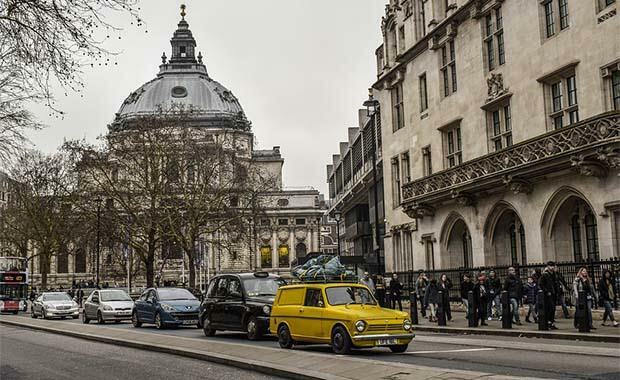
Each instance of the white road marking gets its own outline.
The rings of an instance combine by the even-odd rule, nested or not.
[[[495,348],[494,348],[473,348],[469,349],[458,349],[448,350],[426,351],[412,351],[404,352],[407,354],[425,354],[444,353],[465,352],[489,351],[496,350]]]

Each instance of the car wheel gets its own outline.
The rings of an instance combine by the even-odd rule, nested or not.
[[[402,353],[406,351],[408,347],[408,344],[403,344],[405,345],[395,345],[389,346],[390,350],[394,353]]]
[[[248,321],[246,325],[246,329],[247,335],[249,340],[258,340],[262,338],[263,334],[259,325],[255,317],[251,316]]]
[[[48,318],[47,314],[46,313],[45,309],[43,309],[42,314],[42,318],[47,320]]]
[[[90,320],[87,316],[85,312],[85,310],[82,314],[82,323],[87,324],[89,324]]]
[[[161,318],[160,313],[156,313],[155,320],[155,324],[158,329],[164,329],[165,327],[165,325]]]
[[[105,320],[104,320],[101,312],[99,311],[98,310],[97,316],[97,320],[98,324],[105,324]]]
[[[142,325],[138,318],[137,312],[134,310],[132,314],[132,323],[135,328],[140,328]]]
[[[203,317],[202,325],[203,331],[206,337],[212,337],[216,335],[216,329],[211,328],[211,323],[208,316]]]
[[[337,326],[332,333],[332,341],[331,343],[334,353],[339,354],[348,354],[351,352],[352,344],[350,337],[347,331],[341,326]]]
[[[287,325],[283,324],[278,328],[278,342],[281,348],[289,349],[293,347],[294,343],[294,341],[291,336],[290,331]]]

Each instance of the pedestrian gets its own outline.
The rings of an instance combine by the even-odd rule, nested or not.
[[[386,286],[384,277],[382,275],[378,274],[376,277],[375,290],[375,295],[381,307],[385,307]]]
[[[394,309],[396,308],[396,303],[398,303],[399,309],[402,312],[402,305],[401,296],[403,287],[398,278],[398,274],[394,273],[390,282],[389,286],[391,302],[391,308]]]
[[[573,290],[575,298],[578,300],[579,292],[583,291],[585,293],[586,301],[586,313],[585,317],[588,324],[591,330],[597,329],[593,326],[592,319],[592,314],[593,292],[592,284],[590,279],[586,268],[582,266],[579,270],[573,282]],[[578,319],[579,317],[576,312],[575,315],[574,324],[577,329],[578,326]]]
[[[463,275],[463,279],[460,285],[460,290],[462,302],[465,308],[466,312],[466,319],[469,319],[470,308],[469,307],[469,291],[473,291],[474,285],[470,278],[469,274],[465,273]],[[473,309],[473,305],[472,306]]]
[[[615,282],[611,271],[607,269],[603,273],[602,277],[599,283],[599,301],[600,305],[604,308],[603,320],[602,325],[606,327],[606,322],[608,318],[612,323],[613,327],[618,327],[618,322],[614,318],[613,311],[613,307],[616,297],[614,289],[614,284]]]
[[[488,304],[489,298],[488,291],[486,288],[486,276],[482,274],[478,276],[478,281],[474,287],[474,300],[475,310],[478,312],[477,317],[480,321],[480,326],[486,326],[486,315]]]
[[[428,279],[425,274],[421,269],[415,284],[415,289],[417,294],[420,301],[420,305],[421,313],[422,317],[426,317],[426,310],[428,306],[425,300],[426,300],[425,293],[429,283]]]
[[[439,289],[443,291],[443,300],[444,308],[448,322],[452,320],[450,302],[450,289],[452,288],[452,284],[450,280],[445,273],[440,276]]]
[[[360,284],[364,285],[370,289],[372,295],[373,294],[374,296],[375,292],[375,286],[373,281],[368,272],[364,272],[363,276],[359,281]]]
[[[430,308],[429,322],[437,322],[436,313],[438,304],[439,296],[438,292],[439,288],[436,279],[432,277],[430,280],[424,293],[425,294],[424,303],[426,305]]]
[[[79,307],[82,307],[84,294],[84,291],[82,287],[78,287],[77,294],[77,302],[79,305]]]
[[[495,317],[500,321],[502,317],[502,308],[500,296],[502,288],[501,282],[494,270],[490,270],[489,275],[486,281],[486,288],[488,292],[489,296],[489,300],[487,308],[487,315],[489,321],[493,319],[493,309],[495,309]]]
[[[556,290],[554,277],[553,272],[554,274],[555,263],[550,260],[541,275],[539,283],[539,288],[543,291],[544,297],[544,307],[543,314],[546,319],[549,329],[556,330],[555,321],[555,310]]]
[[[536,324],[538,322],[537,309],[537,304],[536,300],[539,288],[533,277],[529,276],[525,285],[523,293],[526,298],[526,303],[528,306],[528,311],[525,320],[528,323],[532,323],[529,316],[532,316]]]
[[[522,298],[522,294],[523,286],[521,279],[517,277],[515,268],[511,266],[508,270],[508,276],[504,283],[504,290],[508,292],[508,296],[512,311],[513,316],[513,320],[516,325],[523,325],[520,321],[519,310],[519,304]]]
[[[567,284],[562,274],[558,270],[557,264],[554,268],[554,277],[556,288],[556,305],[561,306],[563,313],[564,318],[567,319],[570,317],[565,298],[564,294],[565,290],[569,289]]]

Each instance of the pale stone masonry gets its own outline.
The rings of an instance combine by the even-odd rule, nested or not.
[[[620,250],[620,179],[618,175],[620,144],[620,16],[616,16],[619,5],[615,0],[390,0],[381,24],[385,43],[377,49],[378,79],[372,86],[381,108],[386,229],[385,244],[386,272],[395,271],[504,265],[618,257]]]

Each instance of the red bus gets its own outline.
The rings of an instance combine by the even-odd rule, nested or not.
[[[0,312],[11,312],[16,314],[21,310],[26,310],[27,305],[26,301],[28,296],[28,282],[27,259],[23,257],[0,257]]]

